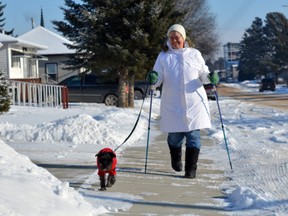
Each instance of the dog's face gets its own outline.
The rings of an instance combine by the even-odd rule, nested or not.
[[[113,159],[115,156],[116,155],[111,152],[102,152],[95,155],[97,156],[98,164],[99,165],[98,169],[102,171],[107,171],[111,170],[113,161]]]

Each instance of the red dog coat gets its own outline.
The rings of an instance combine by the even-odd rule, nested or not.
[[[106,171],[100,170],[99,167],[100,167],[98,157],[97,158],[98,176],[99,174],[99,176],[103,176],[107,173],[109,173],[111,175],[115,176],[116,174],[116,170],[117,160],[115,152],[111,149],[109,148],[105,148],[101,150],[98,154],[100,154],[104,152],[109,152],[113,153],[115,157],[113,157],[112,161],[112,165],[110,170]]]

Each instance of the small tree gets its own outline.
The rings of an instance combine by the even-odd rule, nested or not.
[[[4,75],[2,71],[0,71],[0,113],[7,112],[9,111],[11,102],[11,97],[9,93],[9,82]]]
[[[5,22],[5,18],[3,17],[4,15],[4,10],[6,6],[6,4],[3,4],[1,1],[0,4],[0,31],[3,32],[7,35],[13,35],[13,33],[14,29],[13,29],[9,31],[4,30]]]
[[[41,16],[40,26],[45,27],[44,20],[43,10],[41,7],[41,11],[40,18]]]

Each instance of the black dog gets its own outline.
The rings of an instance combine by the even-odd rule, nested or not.
[[[97,157],[97,161],[98,173],[100,181],[100,189],[98,189],[102,191],[106,190],[106,187],[112,187],[112,186],[116,181],[116,170],[117,160],[115,152],[111,149],[109,148],[105,148],[101,150],[94,156]],[[108,177],[106,182],[106,175],[108,172]]]

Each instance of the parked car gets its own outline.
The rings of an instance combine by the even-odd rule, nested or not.
[[[260,82],[259,87],[259,92],[263,92],[264,90],[268,90],[275,91],[276,89],[276,85],[274,80],[270,78],[264,78],[266,79],[262,79]]]
[[[75,75],[68,78],[59,83],[61,85],[67,86],[68,90],[68,98],[69,102],[85,102],[104,103],[109,106],[114,106],[117,104],[118,96],[118,81],[116,80],[113,81],[108,79],[104,76],[100,76],[93,74],[82,75],[78,74],[80,75]],[[143,99],[146,97],[148,84],[144,81],[135,81],[134,92],[134,99],[137,100]]]
[[[214,84],[205,84],[204,86],[208,99],[212,100],[216,100],[215,91],[213,85]]]

